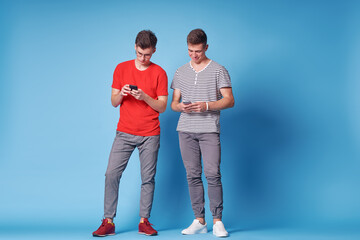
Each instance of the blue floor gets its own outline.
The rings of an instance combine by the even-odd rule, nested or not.
[[[228,239],[253,240],[360,240],[360,231],[340,231],[330,230],[326,231],[314,230],[308,231],[304,230],[286,229],[242,230],[228,229],[230,235]],[[96,238],[92,237],[91,233],[93,229],[70,229],[36,230],[11,230],[11,231],[2,229],[0,233],[0,240],[15,239],[23,240],[32,239],[45,239],[49,240],[66,239],[93,239],[103,239],[105,238]],[[116,232],[116,236],[108,236],[104,239],[123,239],[129,240],[146,239],[167,240],[171,239],[192,240],[218,239],[210,232],[206,234],[190,235],[185,236],[180,234],[181,229],[175,229],[161,230],[160,228],[158,236],[150,237],[138,234],[137,231]]]

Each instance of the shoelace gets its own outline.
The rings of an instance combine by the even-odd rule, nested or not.
[[[148,221],[144,221],[145,225],[149,226],[153,226],[153,224],[152,224]]]
[[[105,222],[106,219],[103,219],[101,220],[102,222],[101,226],[105,226],[106,223],[110,223],[109,222]]]
[[[102,222],[101,226],[104,226],[105,224],[105,223],[104,219],[100,221]]]

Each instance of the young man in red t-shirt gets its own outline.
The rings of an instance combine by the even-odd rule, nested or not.
[[[106,236],[115,234],[115,226],[112,219],[116,216],[120,178],[126,167],[133,150],[137,147],[139,151],[142,184],[141,189],[139,233],[147,235],[156,235],[157,231],[152,228],[148,220],[151,210],[154,192],[156,167],[160,138],[160,131],[159,114],[165,111],[167,103],[168,93],[168,85],[166,72],[159,66],[150,61],[152,55],[156,49],[157,38],[154,33],[149,30],[138,32],[135,43],[136,59],[128,61],[118,64],[114,72],[113,79],[111,101],[114,107],[120,106],[120,116],[117,128],[116,136],[112,147],[107,168],[105,182],[104,218],[100,227],[93,234],[93,236]]]

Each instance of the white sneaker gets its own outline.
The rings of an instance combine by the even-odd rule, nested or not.
[[[223,223],[221,222],[223,221],[217,221],[213,226],[213,234],[217,237],[226,237],[228,236],[228,232],[226,231]]]
[[[200,221],[196,219],[195,219],[191,225],[187,228],[183,230],[182,231],[181,233],[185,235],[196,234],[203,233],[207,233],[207,224],[205,223],[204,225],[200,223]]]

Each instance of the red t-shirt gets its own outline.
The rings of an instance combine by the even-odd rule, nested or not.
[[[138,70],[135,66],[135,60],[131,60],[118,64],[114,72],[112,88],[121,90],[124,85],[128,84],[133,85],[137,85],[139,89],[141,89],[148,95],[154,99],[156,99],[160,96],[168,96],[168,81],[166,73],[161,67],[153,63],[145,70],[143,71]],[[132,95],[128,95],[124,97],[120,107],[120,118],[117,126],[117,130],[134,135],[143,136],[151,136],[160,134],[159,112],[156,111],[143,101],[135,99]]]

